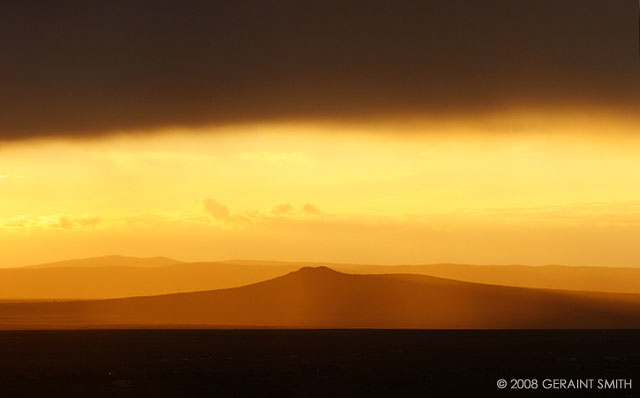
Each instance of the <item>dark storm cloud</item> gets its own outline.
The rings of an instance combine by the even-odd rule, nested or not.
[[[637,109],[640,102],[637,38],[637,3],[633,0],[503,0],[481,1],[440,0],[352,1],[185,1],[133,0],[125,1],[32,1],[5,3],[0,14],[1,79],[0,139],[66,135],[89,136],[114,129],[225,123],[270,119],[319,118],[358,118],[396,112],[424,113],[471,112],[514,105],[545,105],[588,104],[618,109]]]

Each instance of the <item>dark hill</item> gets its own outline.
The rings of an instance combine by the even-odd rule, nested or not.
[[[591,293],[520,288],[478,284],[417,275],[355,275],[340,273],[325,267],[312,268],[306,267],[281,277],[238,288],[158,296],[92,301],[40,303],[0,304],[0,325],[5,328],[156,327],[266,327],[289,328],[490,328],[640,328],[640,294]]]

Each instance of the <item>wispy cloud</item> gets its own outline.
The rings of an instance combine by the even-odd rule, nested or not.
[[[161,226],[165,228],[212,228],[222,230],[243,230],[249,228],[277,228],[296,225],[323,229],[330,225],[340,230],[349,230],[355,228],[373,229],[380,228],[426,228],[443,231],[448,231],[460,228],[559,228],[570,227],[593,228],[607,227],[640,228],[640,201],[570,204],[559,206],[483,209],[460,209],[455,211],[414,214],[406,214],[402,216],[382,216],[325,212],[312,203],[306,203],[301,206],[288,203],[277,205],[268,211],[252,210],[235,210],[211,198],[194,202],[195,206],[169,213],[116,215],[72,214],[20,215],[0,217],[0,228],[79,230],[89,229],[154,228]]]
[[[219,203],[213,199],[208,198],[201,201],[204,207],[204,211],[211,216],[214,220],[220,224],[227,226],[237,224],[246,224],[250,221],[248,218],[242,215],[237,214],[233,214],[229,211],[228,207],[224,205]]]
[[[56,229],[64,229],[68,230],[75,229],[84,229],[95,228],[102,221],[101,217],[87,214],[78,216],[70,214],[54,214],[52,215],[40,215],[36,216],[26,215],[22,215],[0,218],[0,228],[33,228]]]
[[[294,211],[294,207],[290,204],[288,203],[284,203],[286,204],[281,204],[275,207],[271,210],[271,213],[275,215],[282,215],[293,212]]]
[[[321,217],[328,218],[334,217],[333,215],[321,212],[315,205],[308,203],[299,208],[289,203],[278,204],[267,213],[258,210],[242,211],[232,211],[226,205],[222,204],[211,198],[202,200],[202,208],[205,214],[209,216],[216,224],[225,227],[245,227],[251,225],[267,225],[273,223],[277,223]],[[202,223],[202,219],[192,214],[189,218]],[[186,219],[186,214],[181,218]]]
[[[306,203],[302,208],[302,212],[309,215],[317,215],[321,214],[321,213],[315,205],[308,203]]]

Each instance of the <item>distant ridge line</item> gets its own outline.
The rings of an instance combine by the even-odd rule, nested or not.
[[[150,328],[204,326],[216,329],[230,326],[253,328],[280,328],[361,329],[525,329],[640,328],[640,294],[578,292],[503,286],[460,281],[425,275],[399,274],[381,274],[377,275],[347,274],[322,266],[300,268],[285,275],[240,287],[194,292],[112,299],[61,302],[0,303],[0,329],[93,328],[97,327],[126,328],[136,325]]]

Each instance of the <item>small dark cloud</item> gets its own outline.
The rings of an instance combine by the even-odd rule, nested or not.
[[[95,227],[99,224],[101,220],[100,217],[94,216],[85,216],[77,219],[76,222],[81,226],[86,228],[87,227]]]
[[[215,221],[221,224],[232,225],[243,225],[249,223],[250,221],[248,217],[238,214],[232,214],[227,206],[219,203],[213,199],[207,198],[202,201],[203,206],[205,212],[211,216]]]
[[[73,223],[71,219],[69,217],[65,216],[60,216],[58,219],[58,225],[60,228],[67,229],[72,229],[73,227]]]
[[[0,67],[0,140],[67,136],[90,137],[116,129],[145,129],[175,125],[190,126],[271,120],[320,119],[359,119],[389,114],[456,115],[520,106],[541,106],[547,108],[598,106],[608,109],[637,111],[640,104],[640,77],[638,71],[637,3],[633,1],[495,0],[488,2],[461,0],[274,1],[134,0],[120,2],[91,0],[56,2],[15,1],[4,4],[0,19],[0,46],[4,54]]]
[[[229,211],[227,207],[219,203],[212,199],[206,199],[202,202],[206,212],[215,220],[219,222],[229,222],[232,218]]]
[[[315,205],[308,203],[302,207],[302,211],[307,214],[312,215],[316,215],[320,214],[320,212]]]
[[[271,213],[275,215],[281,215],[286,214],[291,212],[295,209],[294,208],[291,204],[287,203],[285,204],[281,204],[275,207],[271,210]]]
[[[57,215],[57,223],[53,224],[56,227],[69,230],[79,227],[84,228],[93,228],[97,226],[101,220],[100,218],[96,216],[86,215],[82,216],[62,215]]]

